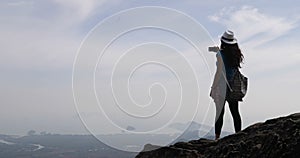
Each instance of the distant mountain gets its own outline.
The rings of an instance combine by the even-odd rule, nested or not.
[[[190,129],[188,130],[192,130],[192,131],[201,129],[202,130],[209,130],[213,127],[210,126],[201,124],[194,121],[190,121],[192,122],[180,123],[174,123],[169,125],[168,127],[171,128],[181,131],[183,131],[188,128]]]
[[[172,128],[180,131],[183,132],[178,138],[174,140],[172,144],[173,144],[180,141],[188,141],[197,139],[201,138],[214,139],[214,129],[212,126],[204,125],[201,124],[194,121],[190,121],[192,122],[182,123],[174,123],[170,125],[169,124],[169,128]],[[222,131],[222,136],[226,136],[232,134],[232,132]]]
[[[257,123],[235,134],[227,136],[217,141],[206,139],[203,138],[186,142],[179,142],[173,145],[158,148],[157,146],[151,147],[150,143],[145,146],[145,150],[137,155],[136,158],[153,158],[151,157],[160,158],[206,158],[221,157],[238,158],[243,157],[248,158],[248,157],[271,158],[283,157],[288,158],[299,158],[300,154],[300,113],[296,113],[288,116],[269,120],[263,123]],[[147,149],[151,149],[156,149],[148,152]]]

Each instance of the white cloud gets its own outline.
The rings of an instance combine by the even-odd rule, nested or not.
[[[32,1],[16,1],[12,2],[8,2],[7,5],[10,6],[20,6],[30,4],[32,4]]]
[[[89,0],[85,1],[81,0],[54,0],[54,2],[62,6],[66,12],[70,13],[75,13],[75,17],[82,20],[83,19],[87,18],[89,16],[98,8],[106,4],[111,3],[109,4],[114,3],[119,0]],[[103,9],[102,7],[101,9]]]
[[[30,1],[17,1],[4,3],[5,7],[10,6],[11,10],[4,10],[2,15],[0,15],[0,20],[2,23],[0,33],[2,37],[0,40],[1,59],[0,59],[2,67],[19,68],[23,69],[58,68],[70,69],[72,65],[74,57],[84,35],[77,35],[80,30],[80,25],[95,12],[99,12],[99,10],[105,10],[105,5],[110,5],[118,2],[120,0],[114,0],[110,1],[106,0],[90,0],[86,1],[76,0],[52,0],[49,2],[40,2],[32,0]],[[52,10],[50,10],[44,10],[43,13],[37,8],[44,8],[51,3],[57,4],[50,6]],[[58,11],[53,13],[52,9]],[[27,5],[31,5],[30,9]],[[49,13],[45,14],[44,12],[49,12]]]
[[[239,9],[233,8],[234,7],[228,8],[223,8],[218,14],[212,15],[208,17],[211,21],[217,22],[234,31],[238,33],[238,38],[241,42],[245,43],[250,42],[252,46],[257,46],[265,43],[275,39],[281,36],[286,34],[298,26],[296,24],[299,18],[291,19],[281,17],[277,17],[270,15],[265,14],[261,12],[256,8],[249,6],[244,6]]]
[[[107,0],[99,0],[101,1],[91,0],[86,1],[78,0],[62,0],[64,1],[58,0],[54,0],[54,1],[62,6],[66,9],[68,10],[77,12],[81,19],[89,15],[93,10],[96,6],[100,4],[100,5],[106,1]],[[98,1],[98,4],[97,3]]]
[[[297,52],[299,52],[299,47],[297,43],[299,43],[299,39],[297,34],[295,34],[295,29],[298,25],[299,18],[297,16],[293,16],[296,18],[282,17],[277,17],[263,13],[258,9],[254,7],[248,6],[244,6],[238,9],[233,7],[228,8],[224,8],[214,15],[207,17],[212,21],[219,23],[225,26],[225,27],[234,31],[236,35],[242,50],[246,58],[246,63],[245,67],[248,72],[255,74],[262,74],[265,72],[275,72],[279,69],[284,69],[296,64],[299,63],[300,59]],[[283,38],[284,35],[288,35],[288,37]],[[253,66],[246,67],[251,64]],[[268,61],[262,61],[263,59]]]

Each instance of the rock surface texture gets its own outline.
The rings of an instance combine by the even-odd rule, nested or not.
[[[139,153],[135,158],[218,158],[222,157],[239,158],[243,157],[264,158],[275,158],[279,157],[288,158],[300,158],[300,113],[296,113],[288,116],[269,120],[263,123],[259,123],[252,125],[245,129],[235,134],[227,136],[217,141],[204,139],[194,140],[187,142],[179,142],[173,145]]]

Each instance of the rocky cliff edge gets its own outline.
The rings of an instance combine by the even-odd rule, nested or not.
[[[227,136],[217,141],[205,139],[194,140],[187,142],[179,142],[173,145],[158,148],[155,146],[152,146],[157,149],[149,151],[141,152],[135,158],[208,158],[225,157],[236,158],[245,157],[274,158],[278,157],[295,158],[300,158],[300,113],[296,113],[288,116],[277,118],[265,121],[264,123],[257,123],[248,127],[245,129],[235,134]],[[150,149],[152,147],[149,144],[144,147]]]

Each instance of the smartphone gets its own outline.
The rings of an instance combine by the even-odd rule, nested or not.
[[[219,51],[219,47],[217,46],[210,46],[212,47],[208,47],[208,51],[211,52],[218,52]]]

